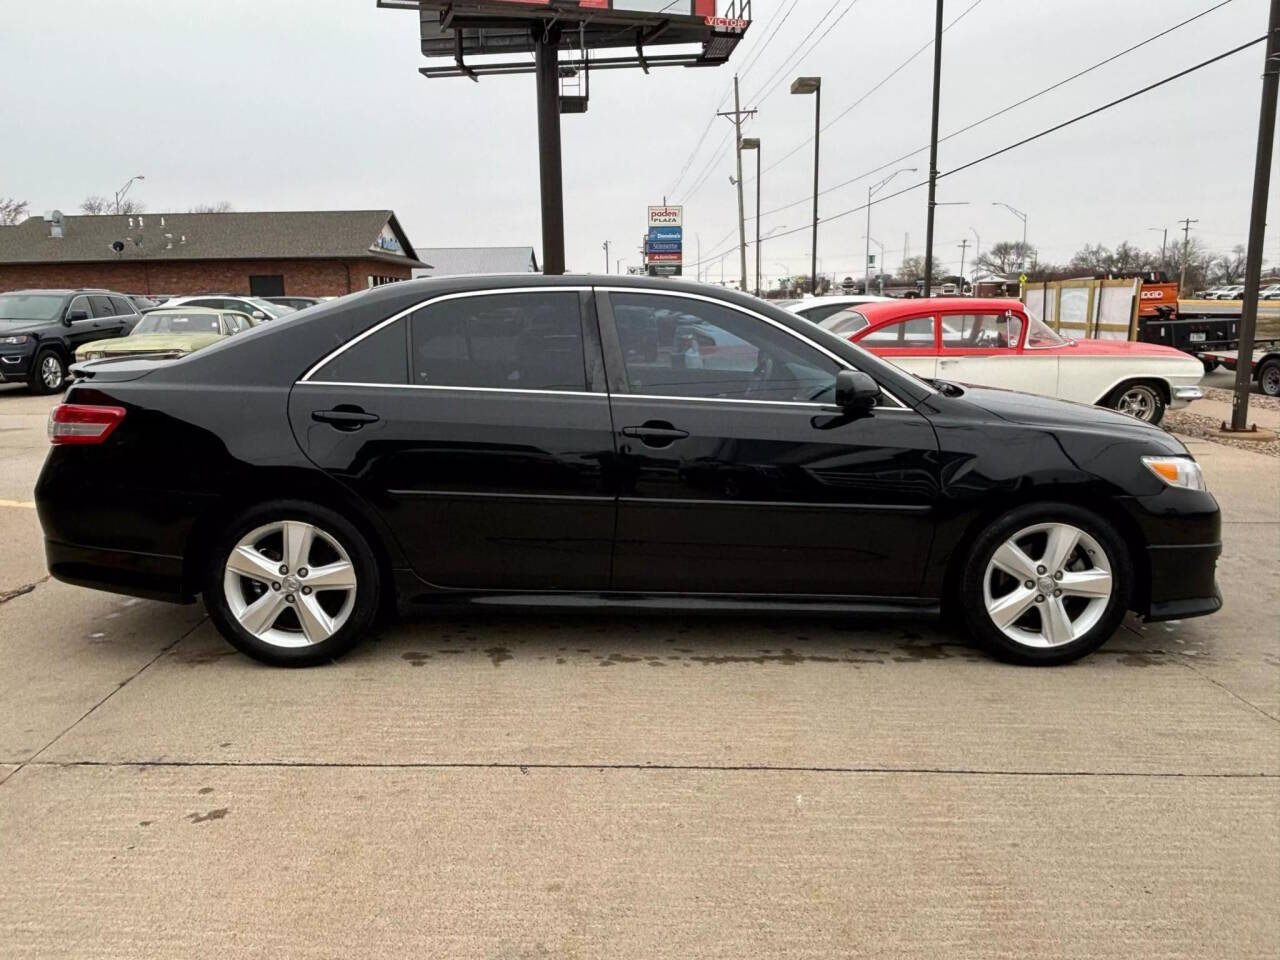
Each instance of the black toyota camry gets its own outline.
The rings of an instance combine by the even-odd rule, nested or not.
[[[74,584],[180,602],[202,599],[225,638],[249,656],[280,665],[317,664],[347,651],[399,604],[452,602],[616,608],[797,609],[880,615],[949,611],[997,656],[1024,663],[1061,664],[1095,649],[1113,633],[1127,609],[1153,621],[1212,613],[1222,606],[1213,571],[1221,545],[1219,509],[1185,447],[1163,431],[1112,411],[1015,393],[922,381],[780,309],[748,296],[685,282],[622,278],[524,276],[412,280],[323,304],[178,360],[103,360],[84,365],[48,424],[53,445],[35,491],[51,573]]]

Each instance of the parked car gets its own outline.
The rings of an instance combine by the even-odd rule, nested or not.
[[[157,308],[161,303],[161,299],[137,294],[126,294],[129,300],[139,312]]]
[[[1262,287],[1259,292],[1259,300],[1273,300],[1280,299],[1280,283],[1274,283]]]
[[[219,295],[199,295],[175,297],[166,302],[165,307],[175,307],[179,306],[200,307],[244,313],[256,321],[266,321],[279,319],[296,311],[291,307],[274,303],[259,297],[217,294]]]
[[[832,295],[784,302],[786,309],[814,323],[820,323],[833,314],[870,302],[892,302],[894,298],[872,295]]]
[[[23,290],[0,294],[0,382],[26,382],[33,393],[54,393],[66,384],[69,367],[77,347],[88,341],[121,336],[128,333],[139,319],[139,313],[127,296],[107,290],[85,289]]]
[[[871,304],[828,319],[829,329],[920,377],[1024,391],[1067,400],[1110,407],[1153,424],[1159,424],[1166,409],[1179,407],[1204,395],[1199,385],[1205,370],[1199,358],[1159,344],[1101,339],[1073,340],[1060,335],[1028,311],[1019,300],[970,298],[964,299],[922,299]]]
[[[147,312],[127,336],[90,342],[77,348],[76,360],[83,361],[130,356],[156,356],[179,357],[211,345],[226,337],[251,329],[256,323],[247,314],[197,307],[160,308]]]
[[[1236,300],[1241,298],[1244,289],[1243,285],[1230,285],[1209,290],[1204,297],[1206,299],[1229,300]]]
[[[262,298],[268,302],[292,308],[294,310],[300,310],[317,304],[322,302],[322,298],[314,297],[292,296],[275,296]]]
[[[400,602],[632,607],[936,614],[944,606],[996,655],[1042,665],[1075,659],[1105,642],[1129,608],[1151,621],[1213,613],[1222,605],[1213,572],[1220,549],[1220,512],[1189,452],[1173,435],[1115,412],[1005,391],[931,384],[750,295],[674,279],[518,276],[433,278],[387,285],[245,332],[179,360],[90,363],[49,418],[52,447],[34,491],[50,572],[70,583],[178,602],[202,596],[216,626],[237,649],[271,664],[322,663],[348,650]],[[630,348],[614,316],[629,308],[678,315],[754,348],[737,370],[683,365]]]

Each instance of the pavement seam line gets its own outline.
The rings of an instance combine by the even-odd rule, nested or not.
[[[0,780],[0,787],[5,784],[22,770],[37,760],[40,756],[146,670],[179,643],[197,630],[208,618],[207,613],[186,631],[163,647],[149,660],[92,706],[83,714],[32,755],[18,765],[6,776]]]
[[[1259,714],[1276,723],[1280,723],[1280,719],[1252,702],[1236,693],[1224,684],[1200,670],[1183,655],[1177,658],[1178,662],[1202,679],[1221,689],[1230,696]]]
[[[95,760],[37,761],[33,758],[24,765],[59,768],[208,768],[281,769],[439,770],[517,770],[521,772],[568,770],[734,773],[820,773],[860,775],[873,774],[1087,778],[1215,779],[1280,780],[1280,774],[1263,772],[1247,773],[1212,773],[1149,771],[1058,771],[912,767],[665,764],[463,762],[230,761],[101,761]]]
[[[13,589],[9,590],[0,591],[0,604],[3,604],[17,597],[31,593],[39,586],[46,582],[50,579],[50,575],[46,574],[45,576],[35,581],[25,584]]]

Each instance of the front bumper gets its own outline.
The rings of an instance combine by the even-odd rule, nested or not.
[[[1191,402],[1204,398],[1204,390],[1199,385],[1171,385],[1169,408],[1176,409],[1185,406]]]
[[[32,356],[28,354],[5,353],[0,355],[0,382],[26,381],[30,371]]]
[[[1220,510],[1214,497],[1208,492],[1166,487],[1155,495],[1123,498],[1117,501],[1137,526],[1135,533],[1145,545],[1145,564],[1135,555],[1134,560],[1140,580],[1134,610],[1148,621],[1170,620],[1212,614],[1222,608],[1222,597],[1216,582],[1216,562],[1222,551]]]
[[[1221,542],[1203,544],[1184,544],[1148,547],[1148,558],[1150,573],[1150,598],[1142,619],[1151,622],[1205,616],[1219,611],[1223,604],[1222,595],[1216,581],[1216,562],[1221,553]]]

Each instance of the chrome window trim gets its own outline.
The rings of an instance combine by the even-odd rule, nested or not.
[[[711,397],[696,397],[673,395],[655,395],[645,394],[615,393],[608,395],[615,399],[623,400],[631,398],[654,401],[703,402],[762,405],[805,408],[822,410],[828,412],[839,412],[840,408],[831,403],[824,403],[813,401],[785,401]],[[899,402],[899,406],[893,407],[887,406],[872,408],[877,412],[913,412]],[[881,391],[887,396],[897,400],[887,391]]]
[[[346,381],[302,380],[295,382],[295,386],[306,386],[311,385],[335,387],[352,387],[382,389],[400,389],[477,392],[486,393],[509,393],[541,395],[608,398],[608,394],[599,392],[545,389],[459,386],[397,383],[350,382]]]
[[[672,290],[656,290],[639,287],[595,286],[595,291],[607,293],[629,293],[651,296],[668,296],[703,301],[756,318],[769,324],[825,355],[847,371],[856,369],[846,361],[826,348],[785,325],[753,310],[709,296]],[[709,399],[719,401],[727,400],[731,402],[765,402],[776,403],[784,401],[744,401],[727,398],[693,398],[665,395],[661,397],[649,397],[653,399]],[[890,391],[882,387],[882,393],[903,409],[910,408]],[[926,389],[936,393],[934,389],[925,384]]]
[[[310,382],[313,375],[323,366],[360,342],[421,308],[439,302],[473,297],[525,293],[548,292],[590,292],[591,287],[579,285],[498,288],[474,291],[464,291],[433,296],[415,304],[379,322],[359,335],[332,351],[306,371],[296,383]],[[467,387],[450,389],[460,389],[483,390],[508,388],[481,388]],[[571,391],[520,391],[525,392],[575,392]],[[379,384],[361,384],[371,386],[384,386]]]

